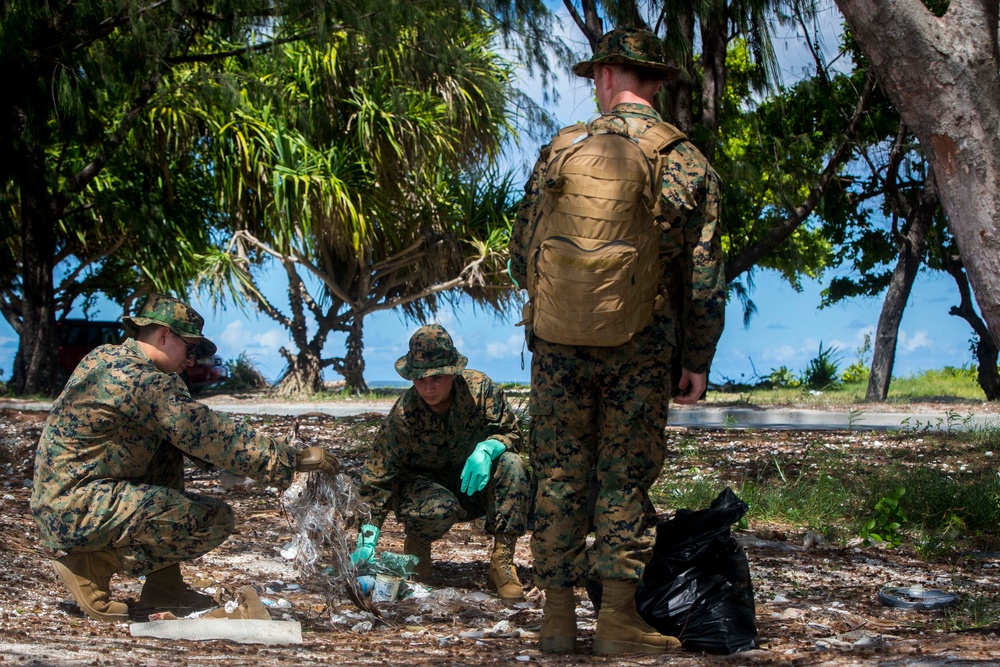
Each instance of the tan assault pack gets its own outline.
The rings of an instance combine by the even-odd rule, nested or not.
[[[660,181],[667,147],[686,136],[668,123],[659,123],[637,138],[614,133],[592,133],[583,123],[563,129],[553,140],[540,191],[537,221],[529,248],[527,274],[528,305],[524,321],[532,324],[535,336],[556,344],[605,347],[621,346],[650,323],[654,312],[665,304],[660,292],[661,271],[658,256],[660,229],[654,221],[660,198]]]

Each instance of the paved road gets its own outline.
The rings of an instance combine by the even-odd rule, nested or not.
[[[978,428],[1000,428],[1000,414],[974,414],[957,411],[906,413],[900,412],[828,411],[787,408],[747,408],[741,407],[700,405],[692,407],[672,407],[669,416],[670,426],[693,428],[725,428],[790,430],[928,430],[932,431],[963,430]],[[319,413],[340,417],[372,412],[386,414],[390,407],[387,403],[313,402],[309,403],[239,402],[228,403],[219,399],[210,401],[210,405],[215,409],[233,414],[262,414],[295,416],[312,413]],[[0,400],[0,408],[48,411],[52,402]]]
[[[975,414],[953,411],[908,413],[904,412],[866,412],[862,410],[848,411],[827,411],[789,408],[753,408],[697,406],[691,408],[672,408],[669,417],[669,425],[696,428],[743,428],[766,429],[833,430],[929,430],[933,431],[966,430],[991,427],[1000,429],[1000,414]]]

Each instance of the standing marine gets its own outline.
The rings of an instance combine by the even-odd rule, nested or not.
[[[655,511],[648,492],[664,465],[672,358],[679,353],[682,368],[677,403],[693,404],[706,389],[707,371],[723,328],[725,287],[718,219],[719,180],[706,159],[680,131],[664,122],[652,105],[662,80],[677,73],[664,62],[662,44],[657,35],[645,30],[615,29],[602,36],[592,58],[574,65],[573,72],[593,80],[601,114],[587,123],[564,128],[542,151],[525,188],[510,242],[510,273],[515,285],[527,288],[526,335],[532,352],[529,453],[538,484],[531,544],[536,584],[545,591],[544,616],[538,637],[542,652],[576,652],[575,589],[592,579],[601,582],[602,594],[592,649],[598,654],[659,653],[680,647],[678,639],[661,635],[638,616],[634,600],[654,543]],[[588,502],[592,482],[597,491],[593,517],[594,543],[586,545],[590,522]],[[683,286],[679,294],[667,289],[673,280]]]

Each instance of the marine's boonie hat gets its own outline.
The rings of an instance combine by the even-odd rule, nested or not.
[[[578,63],[571,70],[578,76],[593,78],[594,65],[626,65],[660,75],[661,78],[670,78],[679,73],[678,69],[665,63],[662,41],[651,31],[631,28],[618,28],[604,34],[599,41],[592,58]]]
[[[122,321],[127,335],[134,337],[139,327],[151,324],[167,326],[174,334],[197,343],[196,358],[214,355],[218,347],[202,334],[205,319],[191,307],[177,299],[161,294],[152,294],[147,299],[139,313],[135,317],[123,316]]]
[[[410,338],[408,353],[395,362],[395,370],[405,379],[410,380],[439,375],[458,375],[465,369],[468,361],[466,356],[459,354],[449,333],[440,324],[431,324],[419,328]]]

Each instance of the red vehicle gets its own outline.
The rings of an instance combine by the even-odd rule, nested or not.
[[[84,356],[99,345],[109,343],[119,344],[124,338],[124,329],[121,322],[113,321],[99,321],[79,319],[68,319],[58,322],[60,342],[59,347],[59,363],[62,374],[62,384],[66,381]],[[182,376],[192,393],[228,379],[228,370],[220,356],[214,355],[196,360],[194,365],[185,370]]]
[[[187,368],[182,375],[190,391],[194,393],[202,389],[222,382],[228,379],[228,370],[220,356],[216,354],[211,356],[203,357],[196,360],[193,366]]]

